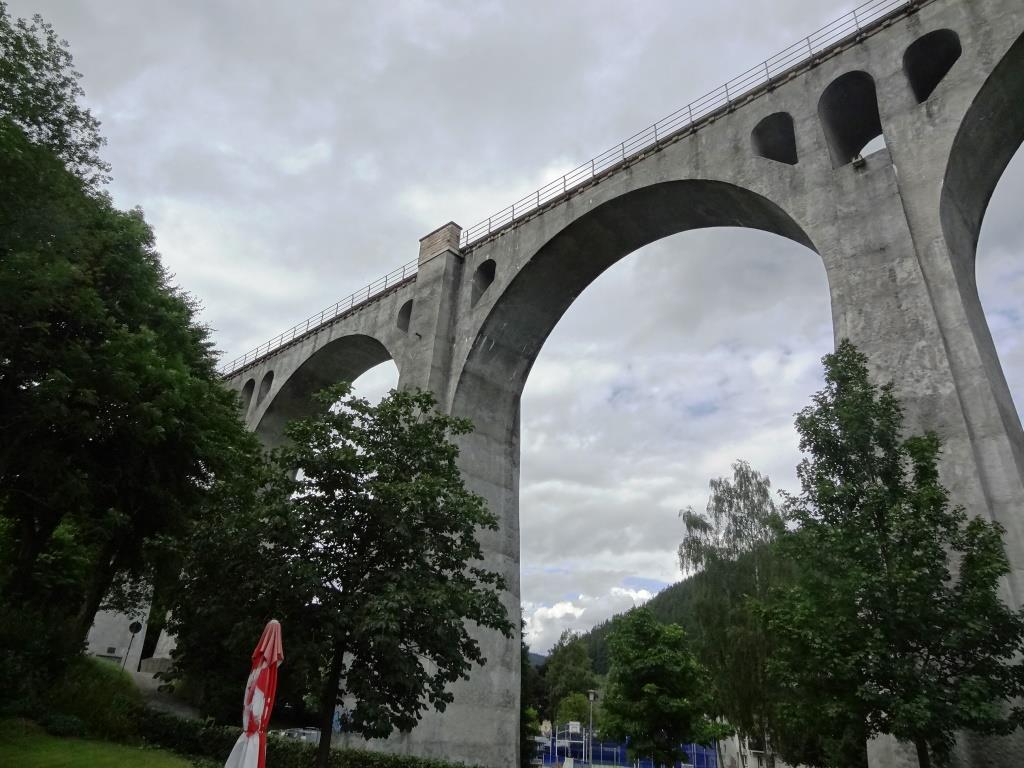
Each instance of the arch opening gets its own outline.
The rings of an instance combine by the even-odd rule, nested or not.
[[[471,298],[471,306],[475,306],[483,295],[494,281],[496,274],[496,262],[492,259],[487,259],[477,267],[473,276]]]
[[[274,371],[267,371],[264,375],[260,383],[258,396],[257,397],[257,405],[263,402],[263,401],[269,393],[272,387],[274,379]]]
[[[372,404],[376,404],[392,390],[397,388],[399,380],[399,369],[393,360],[389,359],[367,370],[351,382],[353,393],[359,397],[366,399]]]
[[[521,403],[520,545],[523,601],[531,646],[543,653],[564,628],[583,631],[680,578],[675,549],[682,535],[676,512],[687,505],[704,508],[709,478],[731,474],[731,462],[743,458],[772,478],[773,486],[795,490],[794,468],[799,457],[792,417],[820,386],[820,357],[833,349],[829,291],[822,261],[805,247],[761,231],[720,228],[676,234],[631,253],[590,284],[562,317],[544,344],[524,386]],[[554,602],[567,603],[558,617],[550,615]]]
[[[248,413],[252,400],[255,388],[255,379],[251,378],[245,382],[240,393],[241,409],[243,416]]]
[[[797,165],[798,159],[793,118],[788,112],[779,112],[766,117],[759,122],[752,132],[752,142],[755,153],[764,158],[791,165]]]
[[[403,304],[398,313],[396,320],[396,325],[402,332],[408,332],[411,318],[411,314],[413,307],[413,300],[411,299]]]
[[[924,35],[909,46],[904,55],[904,70],[918,103],[924,103],[943,80],[961,56],[963,51],[959,36],[953,30],[941,29]]]
[[[1005,171],[993,195],[980,232],[975,267],[978,294],[1008,388],[1010,401],[1005,408],[1016,412],[1018,419],[1024,418],[1024,257],[1024,234],[1019,227],[1020,201],[1024,195],[1024,149],[1019,149]]]
[[[362,375],[393,358],[388,349],[378,340],[369,336],[357,334],[338,338],[329,342],[307,358],[295,371],[279,384],[279,389],[256,425],[255,432],[265,445],[273,449],[284,441],[284,428],[290,420],[309,417],[313,413],[314,393],[341,381],[356,382]]]
[[[830,151],[833,167],[837,169],[851,163],[869,149],[876,149],[878,144],[871,145],[873,140],[884,139],[874,80],[867,72],[853,71],[836,78],[825,90],[819,100],[818,111]]]

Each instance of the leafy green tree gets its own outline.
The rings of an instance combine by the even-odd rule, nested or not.
[[[661,625],[648,610],[640,607],[617,619],[609,641],[612,663],[603,710],[602,732],[613,738],[630,739],[630,752],[633,757],[652,756],[657,764],[673,764],[687,759],[681,744],[686,743],[710,743],[718,730],[706,714],[711,709],[710,684],[707,675],[688,645],[685,634],[678,625]]]
[[[1009,734],[1023,721],[1024,669],[1019,662],[1024,645],[1024,614],[1008,609],[999,596],[1001,582],[1009,571],[1000,527],[951,504],[937,471],[941,442],[933,433],[905,438],[902,411],[890,384],[879,387],[870,381],[866,357],[845,340],[825,359],[825,387],[795,421],[806,457],[797,468],[802,492],[786,500],[785,513],[800,532],[784,538],[784,553],[798,565],[797,581],[785,591],[772,611],[773,627],[781,639],[775,670],[781,683],[795,692],[794,718],[814,708],[814,718],[839,745],[858,744],[857,754],[830,758],[832,764],[855,765],[863,761],[863,739],[883,733],[914,744],[922,767],[946,761],[959,729],[989,734]]]
[[[772,498],[770,480],[740,460],[733,465],[733,478],[711,479],[709,500],[704,514],[689,508],[681,512],[686,532],[678,551],[682,572],[696,572],[701,578],[695,581],[691,635],[700,660],[707,667],[715,689],[713,714],[723,718],[745,735],[764,745],[770,767],[774,762],[773,743],[780,724],[773,716],[776,692],[766,671],[773,641],[762,610],[772,586],[777,585],[783,571],[773,545],[784,530],[784,521]]]
[[[5,577],[0,592],[7,601],[36,602],[49,575],[54,546],[73,547],[87,565],[80,588],[62,596],[75,601],[79,639],[83,638],[102,599],[118,573],[141,570],[162,536],[176,534],[219,476],[233,472],[240,454],[256,452],[256,445],[238,420],[236,397],[221,386],[206,329],[197,322],[194,302],[171,285],[153,248],[153,235],[139,212],[117,212],[106,198],[87,195],[46,149],[31,145],[17,127],[0,119],[0,161],[0,172],[15,185],[0,192],[0,363],[0,423],[6,434],[0,457],[0,514],[9,520]]]
[[[521,707],[520,718],[520,765],[524,768],[533,765],[533,761],[536,754],[538,745],[534,738],[541,734],[541,726],[538,710],[532,706]]]
[[[344,714],[347,729],[371,737],[387,737],[393,730],[410,731],[428,706],[441,710],[453,699],[447,687],[485,659],[469,628],[474,625],[510,635],[513,629],[501,600],[502,577],[482,567],[477,531],[497,527],[483,500],[464,487],[452,438],[470,431],[469,422],[439,413],[429,392],[393,392],[376,406],[351,395],[347,384],[321,392],[315,417],[288,425],[289,444],[275,453],[275,473],[261,493],[257,518],[217,536],[216,530],[205,530],[213,539],[187,560],[172,612],[180,653],[175,661],[181,671],[195,678],[212,659],[194,655],[215,621],[221,626],[256,612],[261,622],[273,615],[281,621],[287,637],[302,638],[298,651],[304,667],[315,671],[321,738],[317,765],[327,766],[334,709],[347,696],[355,700],[355,709]],[[197,607],[213,594],[224,614],[213,616]]]
[[[560,725],[573,721],[580,722],[585,727],[589,725],[590,702],[586,695],[582,693],[571,693],[562,699],[558,704],[554,722]],[[597,720],[595,715],[595,725]]]
[[[0,116],[19,128],[33,145],[46,148],[89,188],[93,189],[107,179],[109,167],[98,155],[105,141],[99,133],[99,122],[78,101],[84,94],[79,82],[81,75],[75,71],[67,43],[37,14],[31,21],[11,18],[5,2],[0,1]]]
[[[712,479],[709,483],[711,491],[705,514],[698,513],[690,507],[680,513],[686,532],[678,551],[681,569],[685,572],[705,570],[716,562],[734,561],[743,554],[759,550],[762,546],[773,543],[784,530],[784,521],[772,498],[770,479],[755,470],[746,461],[737,461],[733,466],[733,479],[723,478]]]
[[[573,693],[583,693],[596,687],[596,678],[592,670],[591,661],[586,648],[577,634],[567,629],[562,634],[552,649],[545,665],[545,676],[550,710],[549,715],[556,720],[557,707],[562,700]]]
[[[259,450],[238,419],[236,399],[218,380],[208,332],[197,320],[195,303],[172,284],[153,247],[153,236],[140,211],[120,212],[96,188],[105,169],[96,152],[101,142],[94,119],[74,102],[80,92],[66,47],[43,22],[12,21],[0,5],[0,209],[0,427],[5,435],[0,451],[0,645],[22,660],[0,671],[3,680],[28,690],[40,687],[21,682],[41,670],[51,678],[80,647],[104,596],[117,581],[151,578],[172,569],[174,544],[211,490]]]

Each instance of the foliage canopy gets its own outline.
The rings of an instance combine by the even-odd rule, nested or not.
[[[706,714],[711,710],[710,687],[706,673],[690,649],[684,631],[676,625],[662,625],[647,609],[639,608],[617,619],[609,641],[612,663],[603,710],[602,732],[612,738],[629,739],[631,756],[652,756],[657,764],[672,764],[687,760],[682,743],[709,743],[718,731]]]

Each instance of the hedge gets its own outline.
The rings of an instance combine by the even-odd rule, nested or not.
[[[240,734],[240,729],[196,720],[188,720],[169,714],[146,709],[139,714],[138,722],[140,734],[150,744],[181,753],[215,760],[223,764]],[[331,750],[329,768],[474,768],[441,760],[346,748]],[[267,741],[267,763],[275,768],[311,768],[314,764],[316,744],[270,735]]]
[[[45,696],[46,711],[40,718],[47,730],[56,735],[83,735],[117,741],[129,740],[136,736],[136,716],[142,702],[141,696],[128,673],[123,671],[115,664],[107,660],[84,656],[73,660],[69,665],[63,677]],[[70,719],[77,719],[84,727],[84,733],[74,733]]]

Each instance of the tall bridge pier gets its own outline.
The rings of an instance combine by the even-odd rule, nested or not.
[[[1004,595],[1012,606],[1024,604],[1024,438],[974,284],[975,252],[986,206],[1006,165],[1024,139],[1024,7],[1019,0],[876,0],[760,66],[466,232],[451,222],[422,239],[417,263],[343,306],[339,304],[228,367],[225,381],[242,394],[245,421],[267,445],[279,444],[286,421],[310,413],[312,392],[341,378],[350,380],[389,357],[399,366],[400,386],[431,389],[446,411],[472,419],[477,430],[462,441],[461,465],[469,486],[486,498],[501,527],[482,536],[488,566],[503,573],[509,586],[504,599],[511,617],[519,616],[519,401],[530,370],[550,331],[577,296],[609,266],[650,242],[679,232],[706,227],[751,227],[787,237],[819,254],[830,287],[835,339],[850,338],[869,356],[877,378],[894,382],[912,431],[935,430],[946,442],[941,474],[955,501],[1004,526],[1011,569]],[[518,762],[519,639],[481,633],[487,664],[455,688],[455,701],[443,715],[429,714],[413,732],[390,739],[384,748],[505,768]],[[1011,768],[1022,763],[1019,739],[988,740],[978,749],[964,736],[957,756],[960,765]],[[900,746],[883,739],[870,744],[871,765],[886,768],[917,764]],[[886,146],[864,154],[880,136]]]

